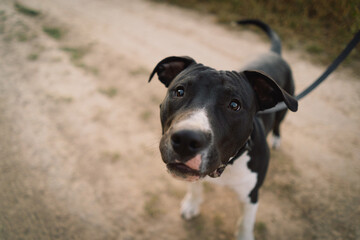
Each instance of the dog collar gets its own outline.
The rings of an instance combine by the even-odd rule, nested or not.
[[[213,178],[215,178],[220,177],[223,172],[227,166],[227,165],[232,164],[243,154],[247,151],[250,151],[252,148],[252,142],[250,136],[246,143],[242,146],[236,154],[231,158],[229,160],[226,164],[221,164],[219,168],[218,168],[213,172],[207,175]]]

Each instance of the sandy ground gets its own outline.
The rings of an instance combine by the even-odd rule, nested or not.
[[[40,17],[28,17],[15,11],[13,0],[0,0],[0,239],[116,239],[127,240],[150,239],[178,240],[195,239],[232,239],[236,223],[241,211],[234,193],[227,189],[206,184],[206,197],[200,217],[187,223],[179,217],[179,204],[186,190],[186,184],[171,178],[166,172],[158,151],[158,142],[161,135],[158,106],[166,90],[157,80],[147,85],[148,75],[159,60],[170,55],[190,55],[198,61],[219,69],[237,69],[250,59],[269,48],[269,42],[263,37],[248,31],[234,31],[215,24],[212,18],[172,7],[139,0],[68,0],[23,0],[26,4],[43,12]],[[289,114],[283,126],[283,145],[279,151],[273,151],[270,168],[266,182],[260,193],[260,203],[255,232],[258,239],[360,239],[360,78],[341,68],[329,78],[327,82],[301,102],[298,113]],[[285,57],[293,68],[298,92],[315,79],[326,68],[309,61],[301,52],[285,50]],[[43,26],[61,28],[65,33],[61,39],[53,39],[43,32]]]

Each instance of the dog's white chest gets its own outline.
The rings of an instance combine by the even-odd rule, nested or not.
[[[249,157],[248,152],[246,152],[236,160],[232,165],[228,165],[222,174],[219,178],[211,178],[209,177],[205,178],[206,181],[229,187],[236,191],[240,199],[246,202],[250,201],[249,195],[251,191],[255,186],[257,181],[258,174],[250,170],[247,165],[251,158]]]

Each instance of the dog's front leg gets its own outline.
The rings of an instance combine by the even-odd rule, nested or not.
[[[254,235],[253,230],[254,232],[254,227],[258,205],[258,203],[253,203],[248,202],[244,203],[244,212],[243,216],[242,221],[239,222],[239,226],[237,235],[237,239],[240,240],[254,240]]]
[[[181,215],[184,219],[188,220],[195,217],[195,216],[199,215],[200,211],[200,206],[203,200],[203,188],[201,180],[196,182],[192,183],[189,184],[187,193],[184,198],[181,204]]]

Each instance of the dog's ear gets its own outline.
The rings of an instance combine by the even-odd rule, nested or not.
[[[186,56],[182,57],[172,56],[164,59],[159,62],[154,69],[149,78],[149,83],[154,76],[156,72],[158,75],[159,80],[167,87],[169,86],[171,82],[179,73],[192,64],[196,64],[195,60],[189,57]]]
[[[268,109],[273,107],[280,102],[284,102],[291,111],[296,112],[298,108],[298,103],[296,99],[290,95],[284,90],[271,78],[263,73],[256,71],[244,71],[245,76],[246,76],[255,92],[258,100],[259,106],[259,110],[263,110]]]

